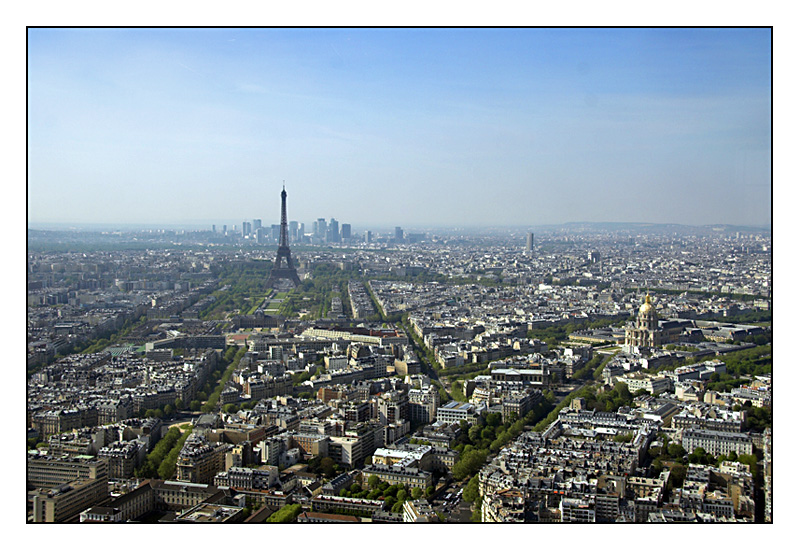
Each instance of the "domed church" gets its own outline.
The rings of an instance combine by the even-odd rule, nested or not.
[[[630,352],[635,348],[651,348],[660,347],[664,339],[663,331],[659,329],[658,318],[649,293],[645,297],[644,303],[640,307],[636,322],[627,326],[625,330],[625,345]]]

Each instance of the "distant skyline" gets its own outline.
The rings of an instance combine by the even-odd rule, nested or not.
[[[320,216],[357,226],[533,226],[571,222],[637,222],[771,226],[771,29],[540,29],[28,29],[28,223],[35,224],[220,224],[261,218],[265,224],[280,223],[280,188],[286,183],[289,219],[309,224]]]

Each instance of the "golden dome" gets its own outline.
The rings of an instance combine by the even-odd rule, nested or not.
[[[648,314],[654,311],[654,308],[651,302],[651,298],[648,292],[645,298],[645,301],[640,308],[639,311],[640,314]]]

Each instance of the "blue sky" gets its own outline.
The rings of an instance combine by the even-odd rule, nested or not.
[[[771,223],[771,31],[762,29],[28,29],[28,221],[35,223],[235,223],[261,217],[266,224],[279,222],[279,192],[284,179],[289,197],[289,218],[308,224],[320,216],[359,226],[510,225],[530,226],[577,221],[595,221],[762,225]]]

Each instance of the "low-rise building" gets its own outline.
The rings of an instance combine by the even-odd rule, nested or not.
[[[384,502],[379,500],[360,499],[320,494],[311,500],[311,512],[324,512],[349,515],[353,515],[361,517],[371,515],[375,512],[383,510]]]
[[[428,486],[432,485],[432,473],[428,471],[424,471],[415,467],[405,467],[397,465],[382,465],[378,464],[369,466],[362,471],[364,477],[368,478],[373,475],[377,476],[380,481],[389,483],[391,485],[403,484],[411,488],[417,488],[424,489]]]
[[[595,514],[594,499],[589,499],[571,498],[563,497],[559,508],[561,515],[561,523],[595,523]]]
[[[479,408],[481,407],[470,403],[462,403],[455,401],[451,401],[437,409],[436,418],[438,422],[446,424],[458,423],[463,420],[471,424],[475,422],[480,413]]]
[[[438,522],[439,519],[431,505],[425,500],[411,500],[403,502],[403,522],[410,522],[425,523],[428,522]]]
[[[180,523],[233,523],[238,522],[244,519],[244,509],[240,507],[208,503],[202,503],[177,516],[176,521]]]
[[[108,463],[106,459],[89,456],[57,456],[30,454],[27,461],[27,481],[28,488],[54,488],[81,478],[108,480]]]
[[[691,428],[683,430],[682,441],[682,445],[687,451],[691,452],[697,448],[701,448],[714,456],[727,455],[732,451],[738,454],[753,454],[753,444],[749,435],[742,433],[715,431]]]
[[[521,419],[539,403],[544,398],[540,390],[534,390],[529,392],[522,391],[512,393],[502,400],[502,416],[503,422],[507,422],[513,418],[517,419]]]
[[[651,377],[638,374],[634,376],[621,377],[620,380],[627,385],[630,392],[635,393],[640,390],[644,390],[653,395],[655,395],[670,391],[672,387],[672,382],[669,378],[660,376]]]
[[[358,523],[362,521],[358,516],[317,512],[302,512],[297,518],[297,523]]]
[[[73,522],[78,520],[81,512],[94,505],[103,505],[108,499],[109,494],[106,478],[82,478],[49,489],[43,488],[33,491],[33,522],[38,523],[56,523]]]
[[[218,473],[225,470],[225,454],[234,446],[230,444],[216,443],[209,443],[205,436],[194,433],[187,438],[178,456],[176,464],[177,474],[176,479],[180,481],[202,484],[210,484]]]

